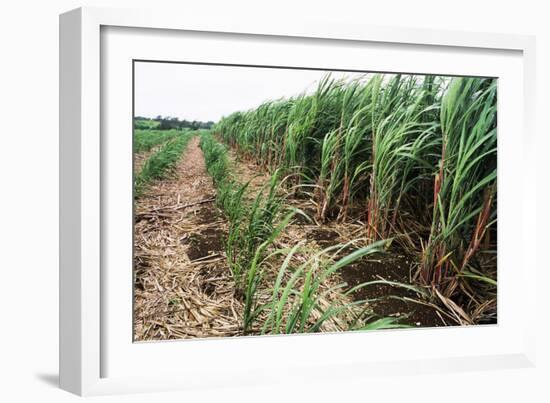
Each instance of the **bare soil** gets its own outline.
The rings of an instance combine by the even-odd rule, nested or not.
[[[352,294],[355,300],[368,300],[376,315],[382,317],[396,317],[402,323],[417,327],[438,327],[452,324],[444,321],[442,316],[435,307],[424,302],[415,291],[395,285],[377,283],[360,288]],[[413,262],[413,258],[403,254],[387,252],[368,256],[360,261],[345,267],[341,269],[340,273],[343,279],[348,285],[349,289],[364,283],[382,280],[403,284],[411,284],[410,278],[411,266]]]
[[[225,232],[213,227],[208,227],[201,232],[190,235],[186,242],[188,246],[187,253],[188,257],[192,261],[223,252],[224,248],[223,243]]]

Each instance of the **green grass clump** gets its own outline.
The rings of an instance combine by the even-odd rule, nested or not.
[[[384,250],[391,241],[383,240],[358,249],[338,259],[334,259],[343,249],[352,246],[353,241],[343,245],[335,245],[318,252],[297,266],[291,266],[292,259],[302,245],[300,242],[288,251],[278,250],[264,260],[268,261],[274,254],[287,253],[279,269],[273,288],[271,298],[266,302],[256,303],[252,310],[250,322],[259,321],[258,325],[261,334],[283,334],[320,332],[324,323],[340,318],[344,312],[350,320],[346,323],[347,328],[342,330],[370,330],[386,328],[407,327],[399,324],[394,318],[373,319],[373,315],[366,309],[352,310],[362,304],[364,308],[365,301],[358,301],[347,303],[343,303],[339,301],[329,301],[328,306],[321,304],[321,300],[331,291],[342,289],[346,287],[346,283],[338,284],[329,290],[323,289],[323,285],[328,278],[333,276],[342,268],[366,256]],[[262,261],[256,265],[262,267]],[[354,292],[359,287],[353,287]],[[261,267],[257,272],[262,273]]]
[[[180,132],[180,134],[172,138],[165,143],[160,150],[149,157],[144,164],[141,170],[136,176],[134,182],[134,196],[139,197],[143,192],[148,183],[153,180],[157,180],[165,178],[177,163],[193,134],[189,132],[185,133]]]
[[[213,179],[215,186],[218,187],[225,182],[231,181],[229,174],[227,154],[227,150],[225,146],[215,140],[209,132],[201,132],[200,142],[200,146],[203,152],[208,173],[210,174]]]
[[[163,143],[182,134],[182,132],[177,130],[159,131],[161,130],[134,130],[134,143],[133,145],[134,153],[138,153],[150,151],[154,147]]]

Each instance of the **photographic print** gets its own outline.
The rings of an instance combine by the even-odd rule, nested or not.
[[[497,79],[493,78],[256,66],[224,65],[152,61],[133,61],[133,215],[134,341],[293,334],[497,324]]]

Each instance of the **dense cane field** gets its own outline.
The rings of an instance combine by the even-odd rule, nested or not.
[[[136,119],[134,135],[135,214],[134,219],[134,328],[136,340],[373,330],[377,329],[492,324],[497,322],[497,81],[484,78],[367,74],[354,80],[336,79],[327,74],[314,90],[290,97],[267,101],[251,110],[233,112],[206,130],[162,129],[155,122]]]

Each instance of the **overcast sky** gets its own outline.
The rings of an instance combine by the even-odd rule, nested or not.
[[[159,115],[175,117],[188,120],[215,121],[236,111],[247,110],[259,106],[263,101],[292,96],[315,88],[316,84],[327,72],[323,71],[246,67],[194,65],[170,63],[135,62],[135,116],[155,117]],[[331,76],[352,79],[363,76],[365,74],[334,72]]]

